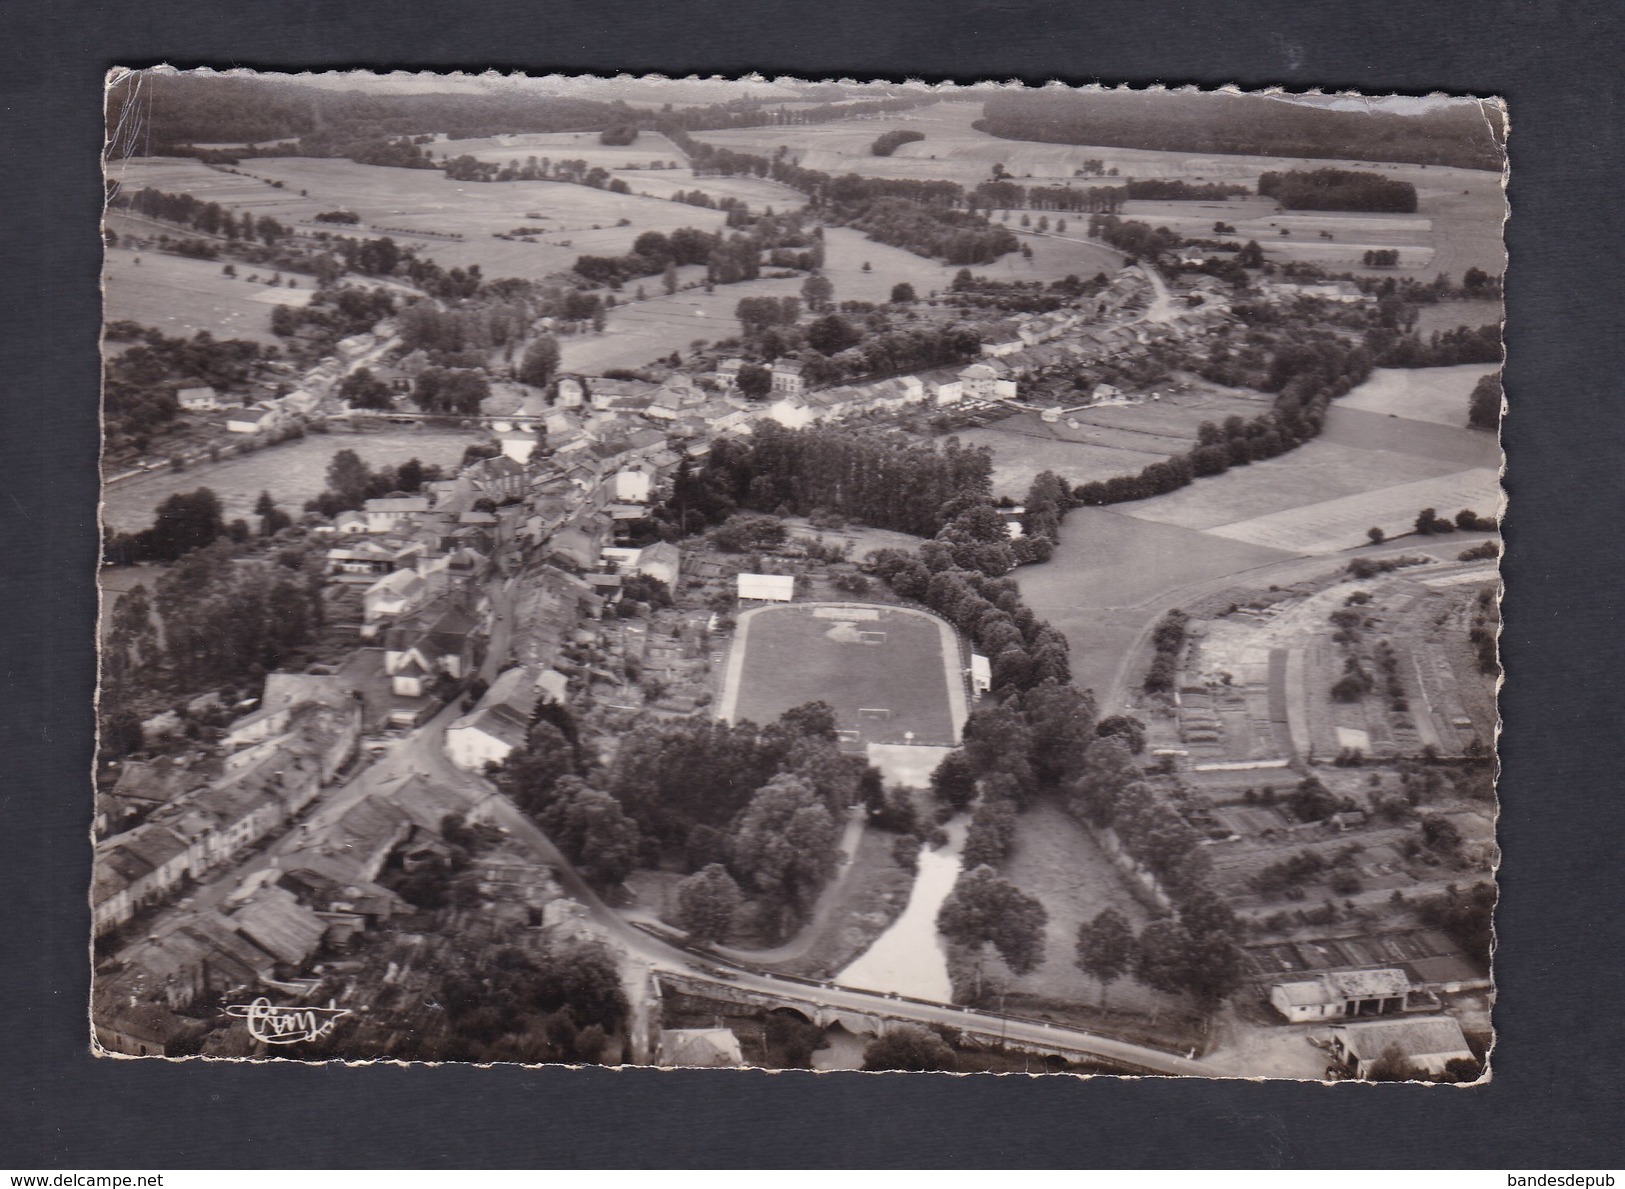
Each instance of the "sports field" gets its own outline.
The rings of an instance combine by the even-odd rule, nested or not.
[[[798,604],[757,608],[741,615],[729,659],[720,716],[729,721],[771,722],[787,710],[814,701],[824,701],[834,709],[844,745],[851,751],[873,744],[956,745],[966,710],[957,639],[945,623],[925,613],[896,607],[847,604]]]

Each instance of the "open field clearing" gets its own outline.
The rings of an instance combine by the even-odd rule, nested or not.
[[[1472,364],[1420,369],[1378,369],[1369,380],[1339,400],[1340,407],[1460,428],[1467,424],[1470,393],[1480,379],[1496,370],[1493,366]]]
[[[115,532],[134,532],[150,526],[157,506],[172,494],[208,487],[221,499],[224,520],[253,520],[252,508],[261,491],[269,491],[282,509],[297,517],[306,502],[326,488],[326,469],[336,451],[351,449],[372,468],[399,464],[414,456],[424,463],[454,469],[466,447],[481,438],[477,433],[425,429],[316,434],[224,460],[194,464],[181,473],[167,470],[148,473],[104,488],[103,520]]]
[[[1502,303],[1495,300],[1465,300],[1443,302],[1418,306],[1417,333],[1425,339],[1435,332],[1447,331],[1462,326],[1476,327],[1493,324],[1502,324],[1506,313]]]
[[[669,297],[660,292],[660,277],[652,277],[642,283],[647,291],[659,295],[620,305],[608,314],[605,333],[566,336],[560,339],[562,370],[594,375],[615,367],[636,368],[676,350],[687,351],[694,340],[712,342],[737,337],[741,330],[734,312],[740,299],[753,296],[797,296],[802,279],[799,273],[795,278],[755,281],[717,287],[709,295],[701,289],[681,291]]]
[[[1500,448],[1495,435],[1489,431],[1467,429],[1464,423],[1452,426],[1341,407],[1335,402],[1330,409],[1320,441],[1378,452],[1390,452],[1456,464],[1458,469],[1473,467],[1499,467],[1501,460]]]
[[[1159,401],[1129,405],[1109,405],[1075,411],[1060,421],[1045,423],[1034,413],[1023,413],[955,435],[965,444],[990,446],[994,452],[994,494],[1021,498],[1037,473],[1050,469],[1073,485],[1138,472],[1146,466],[1187,450],[1196,442],[1199,425],[1206,420],[1220,423],[1233,414],[1249,419],[1267,410],[1271,398],[1243,390],[1225,389],[1199,381],[1181,389],[1168,389]]]
[[[103,271],[104,315],[107,321],[129,320],[174,337],[189,337],[205,329],[217,339],[247,339],[269,345],[281,342],[270,331],[271,309],[278,304],[301,306],[312,296],[309,288],[289,289],[246,280],[255,270],[245,265],[236,278],[223,275],[221,263],[113,248],[107,250]],[[300,285],[311,285],[310,278],[296,277]],[[109,344],[117,351],[129,344]]]
[[[847,745],[913,742],[946,745],[956,742],[964,693],[955,707],[951,689],[963,687],[957,643],[941,621],[919,612],[876,606],[795,605],[762,608],[741,616],[730,659],[721,715],[731,721],[771,722],[790,709],[818,699],[831,705]]]
[[[1469,266],[1500,274],[1506,267],[1500,227],[1507,210],[1499,173],[1445,167],[1351,161],[1186,153],[1013,141],[990,136],[970,127],[981,115],[981,104],[944,102],[879,120],[857,120],[789,129],[770,127],[699,132],[699,139],[737,150],[771,156],[780,145],[792,144],[791,156],[806,168],[865,176],[952,180],[969,187],[989,179],[993,164],[1002,164],[1014,181],[1050,184],[1069,182],[1087,187],[1136,178],[1174,178],[1255,186],[1261,172],[1331,167],[1376,172],[1417,185],[1419,211],[1413,216],[1392,216],[1432,225],[1425,231],[1406,231],[1412,247],[1402,249],[1401,271],[1430,277],[1439,270],[1458,278]],[[1356,246],[1357,235],[1334,230],[1328,220],[1390,218],[1335,212],[1287,215],[1332,230],[1338,242],[1316,240],[1312,244],[1280,243],[1279,229],[1256,237],[1269,254],[1280,259],[1313,259],[1328,266],[1364,271],[1358,259],[1365,246],[1394,247],[1377,236]],[[873,157],[868,147],[882,132],[904,128],[924,133],[926,139],[904,145],[889,157]],[[1086,159],[1097,159],[1120,172],[1118,178],[1074,178]],[[1353,247],[1354,265],[1344,263]],[[1155,221],[1167,222],[1172,212]]]
[[[1451,517],[1458,509],[1471,508],[1484,515],[1498,515],[1502,499],[1497,471],[1487,468],[1478,468],[1348,496],[1209,529],[1210,534],[1298,553],[1309,554],[1331,553],[1359,545],[1372,525],[1381,528],[1391,537],[1411,530],[1418,512],[1427,506],[1439,509],[1442,516]]]

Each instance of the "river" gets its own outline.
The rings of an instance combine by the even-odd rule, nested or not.
[[[921,849],[917,876],[904,911],[864,954],[835,976],[837,984],[857,989],[894,993],[942,1003],[953,1002],[945,948],[936,925],[938,912],[954,886],[961,867],[960,858],[968,823],[961,817],[945,827],[950,841],[940,849]]]

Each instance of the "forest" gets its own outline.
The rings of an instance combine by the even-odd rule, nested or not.
[[[1503,167],[1505,125],[1501,113],[1491,105],[1466,102],[1442,105],[1414,114],[1340,110],[1265,96],[1157,93],[1144,91],[1045,91],[1007,91],[988,97],[976,128],[991,135],[1014,140],[1168,151],[1401,162],[1490,170]]]
[[[1310,171],[1265,172],[1259,177],[1257,188],[1260,195],[1273,198],[1290,210],[1356,211],[1391,213],[1414,213],[1417,209],[1417,194],[1413,183],[1383,177],[1375,173],[1326,168]]]

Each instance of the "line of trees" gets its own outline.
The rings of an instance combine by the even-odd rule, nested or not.
[[[115,209],[127,209],[142,215],[191,228],[207,235],[224,237],[228,240],[257,240],[269,246],[294,233],[292,228],[267,215],[258,216],[246,211],[239,217],[216,202],[201,200],[192,195],[168,193],[147,186],[133,194],[120,193],[114,196],[109,205]]]
[[[925,139],[925,135],[918,131],[898,129],[881,134],[870,146],[871,155],[878,157],[889,157],[898,148],[905,144],[921,141]]]

